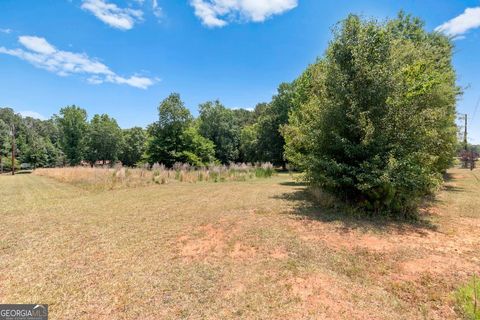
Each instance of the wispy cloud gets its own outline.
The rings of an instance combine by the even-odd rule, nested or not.
[[[262,22],[274,15],[281,14],[294,8],[298,5],[298,0],[189,0],[195,11],[195,15],[200,18],[203,24],[209,27],[222,27],[233,21],[240,20],[251,22]]]
[[[154,84],[156,80],[135,75],[128,77],[119,76],[108,67],[97,59],[91,58],[86,54],[59,50],[52,45],[44,38],[33,36],[20,36],[19,41],[25,49],[20,48],[14,49],[9,49],[4,47],[0,47],[0,53],[17,57],[30,63],[35,66],[57,74],[60,76],[68,76],[74,74],[82,74],[88,76],[87,82],[94,84],[108,83],[123,84],[142,89],[146,89],[150,86]]]
[[[24,111],[17,112],[23,117],[29,117],[41,120],[46,120],[47,118],[41,114],[37,112],[28,110]]]
[[[161,18],[163,16],[163,12],[162,8],[158,5],[158,1],[156,0],[152,0],[152,7],[153,13],[157,18]]]
[[[12,31],[11,29],[7,28],[0,28],[0,33],[10,34]]]
[[[121,8],[116,5],[105,0],[83,0],[81,7],[83,9],[90,12],[103,22],[111,27],[123,30],[128,30],[133,28],[136,22],[142,21],[143,13],[141,10],[134,9],[128,8]]]
[[[467,8],[463,13],[456,17],[444,23],[436,28],[435,31],[442,32],[449,36],[456,37],[456,39],[463,39],[462,35],[473,29],[480,27],[480,7],[476,7],[472,8]]]

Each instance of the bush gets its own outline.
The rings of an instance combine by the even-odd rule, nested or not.
[[[455,74],[451,61],[453,47],[449,39],[439,34],[424,31],[422,22],[401,13],[397,19],[384,23],[363,20],[356,16],[350,16],[337,27],[325,57],[312,66],[295,82],[296,90],[295,105],[290,115],[289,124],[283,130],[286,140],[286,155],[292,163],[305,171],[305,176],[310,183],[373,213],[387,212],[397,215],[406,215],[414,212],[421,198],[435,190],[442,183],[442,176],[453,160],[456,139],[455,104],[459,90],[455,84]]]
[[[3,171],[6,172],[11,172],[12,170],[12,161],[11,157],[2,157],[2,161]],[[15,169],[16,171],[20,170],[20,163],[16,158],[15,160]]]

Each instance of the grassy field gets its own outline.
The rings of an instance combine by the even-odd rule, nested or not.
[[[347,216],[339,212],[318,207],[310,201],[304,187],[285,173],[272,178],[240,182],[159,185],[107,191],[94,191],[35,175],[0,176],[0,303],[49,303],[51,319],[224,319],[237,318],[260,319],[456,319],[462,316],[456,306],[455,291],[469,280],[474,273],[480,274],[480,171],[452,169],[446,184],[418,223],[374,222]]]

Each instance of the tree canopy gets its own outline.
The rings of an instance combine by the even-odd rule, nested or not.
[[[122,143],[122,132],[115,119],[111,118],[108,115],[104,114],[102,115],[94,115],[87,128],[86,149],[86,159],[93,164],[99,161],[105,162],[108,161],[113,162],[117,160],[121,151]]]
[[[170,166],[177,162],[185,162],[196,165],[213,159],[213,144],[205,138],[200,136],[197,130],[194,126],[193,118],[190,112],[185,106],[179,94],[174,93],[165,99],[159,106],[159,121],[151,125],[148,129],[149,139],[147,145],[148,162],[153,163],[161,163]]]
[[[215,145],[215,157],[221,162],[225,164],[231,162],[235,162],[239,160],[240,131],[239,120],[243,121],[247,124],[248,120],[244,115],[240,114],[241,117],[236,118],[233,110],[225,108],[218,100],[211,102],[211,101],[200,105],[199,127],[199,131],[203,136],[212,141]]]
[[[147,137],[146,133],[144,129],[140,127],[133,127],[135,128],[127,129],[123,130],[122,135],[123,135],[121,153],[120,151],[119,159],[124,165],[129,166],[134,166],[142,160],[146,149],[145,145]]]
[[[87,127],[87,111],[74,105],[60,109],[60,115],[56,117],[56,118],[61,135],[60,144],[65,155],[67,162],[71,165],[78,165],[84,159]]]

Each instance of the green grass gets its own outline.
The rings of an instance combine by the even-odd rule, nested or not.
[[[480,320],[480,279],[475,275],[466,285],[458,289],[456,293],[456,297],[457,303],[462,313],[466,319],[476,320]]]
[[[312,203],[304,185],[296,183],[289,174],[278,174],[270,178],[218,183],[172,183],[108,190],[94,190],[36,175],[0,176],[0,303],[48,303],[51,319],[300,319],[455,319],[461,316],[452,295],[461,283],[466,283],[473,272],[480,273],[478,258],[480,215],[478,211],[480,185],[476,178],[479,173],[455,169],[445,189],[440,192],[429,215],[422,218],[429,223],[414,223],[364,220]]]

